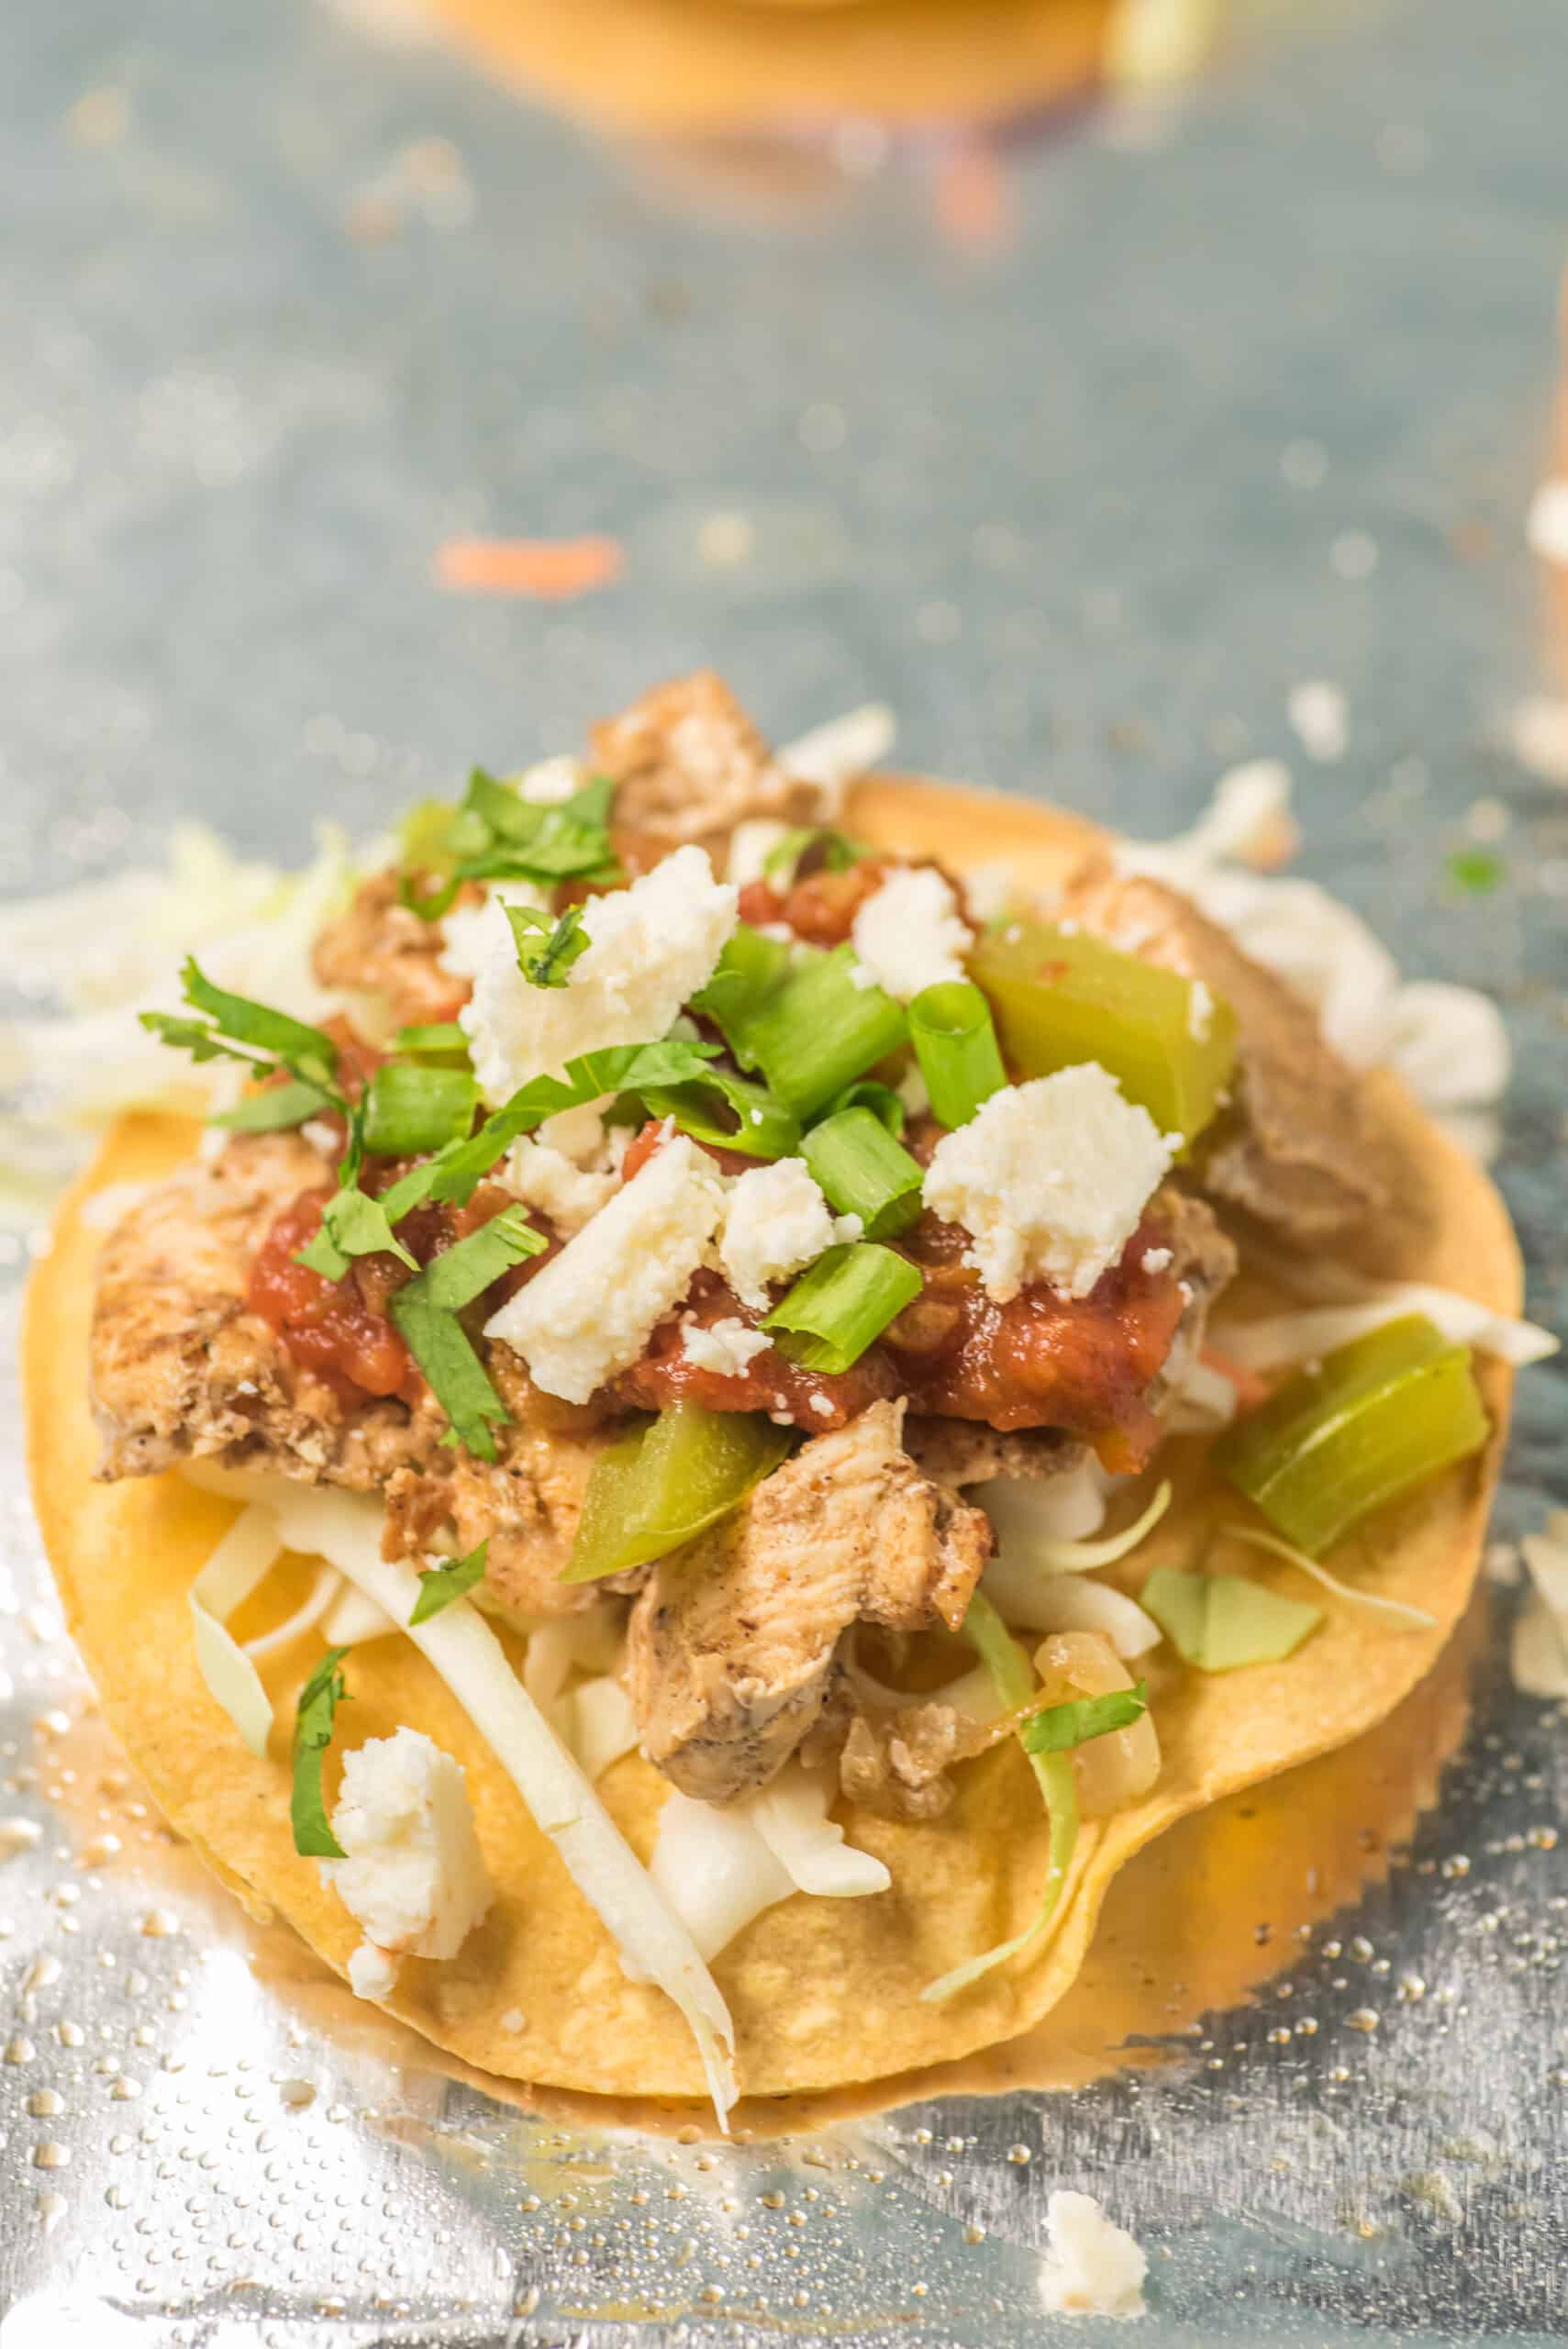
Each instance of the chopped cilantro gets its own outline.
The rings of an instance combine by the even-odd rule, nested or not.
[[[410,1629],[427,1621],[473,1587],[484,1576],[487,1564],[488,1536],[464,1557],[448,1560],[421,1573],[419,1589],[409,1620]]]
[[[581,904],[570,905],[552,924],[550,916],[532,907],[507,904],[503,907],[516,942],[518,966],[524,977],[532,985],[546,988],[565,986],[572,968],[591,942],[584,927]]]
[[[298,1698],[292,1751],[293,1769],[291,1816],[295,1851],[301,1855],[339,1859],[347,1856],[333,1833],[327,1816],[321,1783],[323,1755],[332,1737],[337,1705],[348,1698],[339,1665],[347,1647],[329,1648]]]

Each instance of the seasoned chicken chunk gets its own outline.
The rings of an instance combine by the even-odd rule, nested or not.
[[[491,1543],[480,1599],[510,1620],[573,1610],[595,1602],[596,1588],[561,1584],[593,1460],[610,1434],[541,1428],[518,1416],[498,1433],[498,1460],[490,1464],[441,1444],[447,1422],[435,1404],[366,1397],[360,1402],[294,1361],[271,1326],[245,1307],[250,1261],[277,1215],[306,1192],[332,1181],[330,1167],[299,1135],[283,1134],[237,1138],[215,1166],[189,1165],[139,1204],[108,1238],[100,1264],[89,1357],[94,1402],[106,1445],[98,1473],[105,1480],[164,1470],[190,1458],[387,1495],[386,1553],[406,1555],[455,1538],[463,1554],[487,1537]]]
[[[1385,1203],[1388,1180],[1355,1076],[1323,1041],[1312,1008],[1283,981],[1256,963],[1176,892],[1156,880],[1121,874],[1103,852],[1081,865],[1067,887],[1060,911],[1110,944],[1206,985],[1232,1008],[1239,1024],[1237,1100],[1207,1136],[1200,1159],[1203,1187],[1303,1242],[1333,1234]]]
[[[937,1818],[950,1806],[956,1789],[948,1771],[1012,1732],[1007,1720],[983,1725],[943,1701],[927,1698],[889,1713],[857,1713],[851,1723],[840,1758],[840,1780],[845,1796],[857,1805],[886,1817],[922,1820]]]
[[[988,1520],[949,1488],[923,1475],[901,1446],[903,1404],[883,1400],[840,1429],[816,1439],[759,1487],[748,1505],[726,1524],[659,1564],[633,1610],[628,1630],[629,1685],[644,1751],[684,1793],[714,1803],[730,1800],[768,1782],[815,1727],[832,1687],[840,1637],[857,1620],[901,1630],[961,1620],[992,1545]]]
[[[439,1024],[454,1019],[469,995],[469,982],[442,969],[439,960],[445,942],[440,923],[423,919],[398,900],[398,874],[391,867],[364,880],[346,911],[319,934],[313,951],[313,971],[322,986],[381,996],[400,1025]]]
[[[669,841],[717,844],[742,819],[773,816],[795,823],[810,820],[819,798],[816,786],[791,777],[774,763],[763,740],[721,679],[711,671],[700,671],[653,688],[617,717],[597,724],[591,732],[593,767],[617,780],[615,819],[619,828]]]

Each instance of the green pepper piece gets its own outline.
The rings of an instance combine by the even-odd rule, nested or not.
[[[651,1423],[617,1441],[599,1455],[591,1473],[571,1557],[560,1579],[570,1584],[592,1581],[655,1560],[692,1540],[737,1508],[755,1486],[781,1464],[790,1446],[793,1431],[776,1426],[763,1414],[714,1412],[684,1400],[662,1411]]]
[[[1317,1367],[1296,1374],[1263,1405],[1240,1421],[1216,1447],[1216,1463],[1286,1538],[1317,1557],[1363,1515],[1483,1448],[1491,1427],[1473,1375],[1469,1348],[1448,1341],[1424,1315],[1402,1317],[1336,1350]]]
[[[1187,1144],[1211,1121],[1224,1094],[1235,1059],[1237,1024],[1230,1008],[1218,997],[1195,997],[1194,983],[1083,933],[1026,921],[982,935],[970,956],[969,974],[990,1000],[1007,1061],[1026,1077],[1040,1076],[1080,1063],[1097,1062],[1117,1077],[1128,1099],[1147,1108],[1162,1133],[1179,1134]]]

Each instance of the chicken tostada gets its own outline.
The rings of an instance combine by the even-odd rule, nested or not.
[[[1490,1183],[1377,1060],[1409,1051],[1409,1005],[1365,930],[1305,884],[1262,877],[1284,820],[1267,769],[1242,770],[1199,832],[1154,849],[1029,803],[868,773],[838,778],[821,743],[775,757],[714,676],[659,687],[565,758],[415,809],[383,863],[312,912],[313,943],[252,993],[226,983],[221,937],[143,1027],[208,1080],[206,1128],[165,1108],[120,1117],[34,1279],[28,1371],[37,1500],[68,1610],[109,1715],[167,1814],[254,1912],[280,1912],[365,1996],[487,2071],[605,2093],[731,2099],[852,2083],[955,2056],[1029,2026],[1071,1983],[1114,1870],[1172,1819],[1366,1730],[1422,1675],[1462,1611],[1474,1575],[1516,1364],[1533,1356],[1508,1219]]]

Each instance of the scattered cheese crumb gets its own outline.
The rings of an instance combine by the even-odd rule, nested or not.
[[[859,991],[869,991],[879,984],[874,973],[862,962],[857,961],[851,963],[846,974],[851,985]]]
[[[682,1346],[685,1358],[696,1367],[721,1375],[741,1375],[757,1354],[769,1351],[772,1341],[766,1334],[732,1315],[705,1327],[688,1318],[683,1325]]]
[[[1200,1043],[1207,1040],[1211,1030],[1214,1009],[1214,996],[1201,977],[1189,982],[1187,1027],[1190,1038]]]
[[[955,892],[942,874],[929,867],[907,867],[895,870],[858,910],[851,931],[855,951],[876,983],[903,1003],[930,985],[964,977],[964,959],[973,941],[959,912]]]
[[[931,1158],[923,1186],[924,1202],[939,1215],[967,1229],[973,1243],[964,1258],[980,1271],[986,1290],[997,1302],[1007,1302],[1026,1283],[1042,1279],[1070,1297],[1084,1297],[1118,1258],[1171,1161],[1172,1146],[1142,1108],[1126,1102],[1113,1076],[1097,1064],[1085,1063],[995,1093],[966,1125],[943,1137]]]
[[[965,903],[975,919],[984,926],[998,918],[1018,901],[1022,894],[1011,867],[1003,861],[964,869],[962,876]]]
[[[828,1419],[834,1416],[835,1408],[831,1399],[824,1394],[817,1392],[812,1394],[808,1399],[808,1408],[818,1416]]]
[[[543,1073],[560,1074],[568,1059],[613,1045],[656,1041],[665,1036],[685,1001],[705,984],[736,925],[738,892],[731,884],[715,882],[706,852],[692,844],[675,851],[626,889],[590,897],[582,920],[590,941],[561,987],[534,986],[518,969],[515,941],[503,911],[493,900],[483,909],[487,927],[472,999],[461,1014],[482,1090],[492,1102],[503,1100],[526,1081]]]
[[[1157,1247],[1146,1250],[1141,1259],[1141,1267],[1146,1274],[1153,1275],[1168,1268],[1173,1260],[1173,1251],[1168,1248]]]
[[[423,1733],[403,1726],[389,1738],[373,1739],[345,1755],[340,1790],[331,1815],[331,1827],[347,1857],[319,1862],[323,1877],[335,1889],[367,1937],[350,1962],[350,1982],[358,1996],[384,1998],[394,1987],[398,1955],[451,1958],[490,1908],[493,1897],[460,1765]]]
[[[823,1194],[802,1158],[787,1158],[748,1171],[730,1186],[717,1255],[726,1278],[740,1301],[757,1310],[769,1305],[769,1284],[784,1280],[817,1258],[838,1241],[860,1235],[858,1218],[835,1219]]]
[[[444,943],[437,959],[440,968],[454,976],[473,980],[484,966],[495,937],[503,928],[510,939],[510,930],[492,908],[506,905],[547,912],[551,900],[546,889],[526,881],[511,881],[495,885],[479,904],[454,906],[439,925]]]
[[[1040,2278],[1041,2299],[1050,2312],[1132,2318],[1145,2313],[1142,2288],[1148,2266],[1147,2255],[1130,2234],[1111,2221],[1094,2197],[1073,2191],[1054,2191],[1047,2205],[1048,2246]]]
[[[1319,680],[1296,685],[1287,697],[1287,718],[1309,756],[1319,763],[1336,763],[1344,757],[1349,739],[1347,699],[1341,688],[1331,682]]]
[[[560,1113],[544,1123],[533,1137],[522,1136],[512,1146],[498,1176],[519,1200],[549,1220],[559,1236],[568,1239],[581,1230],[621,1186],[620,1169],[632,1136],[627,1126],[606,1127],[596,1107],[585,1107]]]
[[[534,805],[553,805],[564,802],[584,787],[589,778],[587,768],[571,754],[557,754],[534,763],[515,778],[514,787],[523,800]]]
[[[1537,488],[1527,514],[1526,539],[1531,551],[1547,562],[1568,568],[1568,477],[1545,479]]]
[[[726,867],[726,880],[740,888],[763,878],[766,859],[785,839],[789,827],[775,818],[750,818],[737,824],[731,836]]]
[[[584,1404],[600,1386],[639,1358],[655,1324],[684,1297],[693,1275],[705,1259],[726,1207],[726,1186],[712,1160],[684,1134],[666,1142],[555,1257],[489,1319],[484,1334],[506,1342],[523,1357],[537,1386],[568,1400]]]

